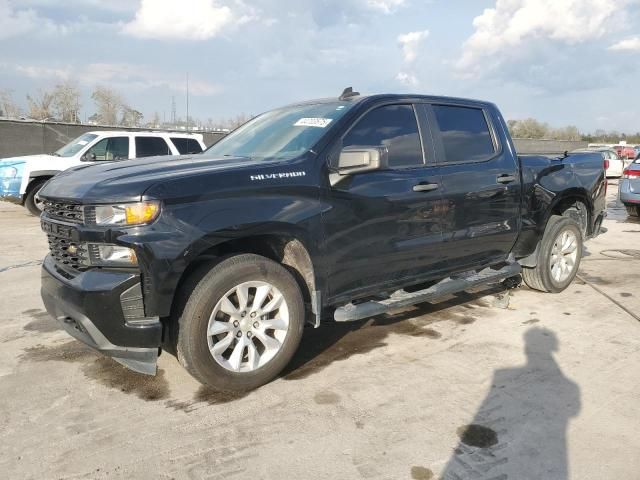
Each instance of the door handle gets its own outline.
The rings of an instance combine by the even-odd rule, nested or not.
[[[439,184],[435,183],[421,183],[414,186],[413,187],[413,191],[416,192],[426,192],[433,191],[439,188]]]
[[[504,174],[497,177],[497,183],[505,184],[513,182],[516,180],[516,177],[513,175]]]

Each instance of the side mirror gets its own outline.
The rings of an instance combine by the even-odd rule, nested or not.
[[[96,161],[96,154],[94,153],[87,153],[83,155],[81,159],[83,161]]]
[[[342,149],[338,161],[338,173],[341,175],[347,175],[377,170],[382,170],[388,168],[388,149],[385,147],[364,147],[350,146]]]

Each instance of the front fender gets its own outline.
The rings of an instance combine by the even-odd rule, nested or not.
[[[321,235],[321,203],[313,195],[292,197],[274,194],[242,198],[227,198],[189,204],[167,205],[156,223],[151,226],[124,232],[117,236],[117,243],[136,247],[143,275],[146,315],[169,316],[175,292],[184,273],[191,264],[209,252],[215,252],[217,247],[228,242],[267,235],[294,238],[300,241],[307,250],[316,273],[324,270],[320,255]]]

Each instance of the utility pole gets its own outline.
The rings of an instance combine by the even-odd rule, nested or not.
[[[175,128],[176,122],[176,109],[175,96],[172,96],[172,105],[171,120],[173,128]]]
[[[187,71],[186,80],[186,113],[187,131],[189,131],[190,120],[189,119],[189,74]]]

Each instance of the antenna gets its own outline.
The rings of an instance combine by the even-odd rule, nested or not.
[[[348,99],[352,97],[359,96],[360,94],[359,92],[355,92],[353,91],[353,87],[348,87],[343,90],[343,91],[339,98],[339,100],[343,101]]]

